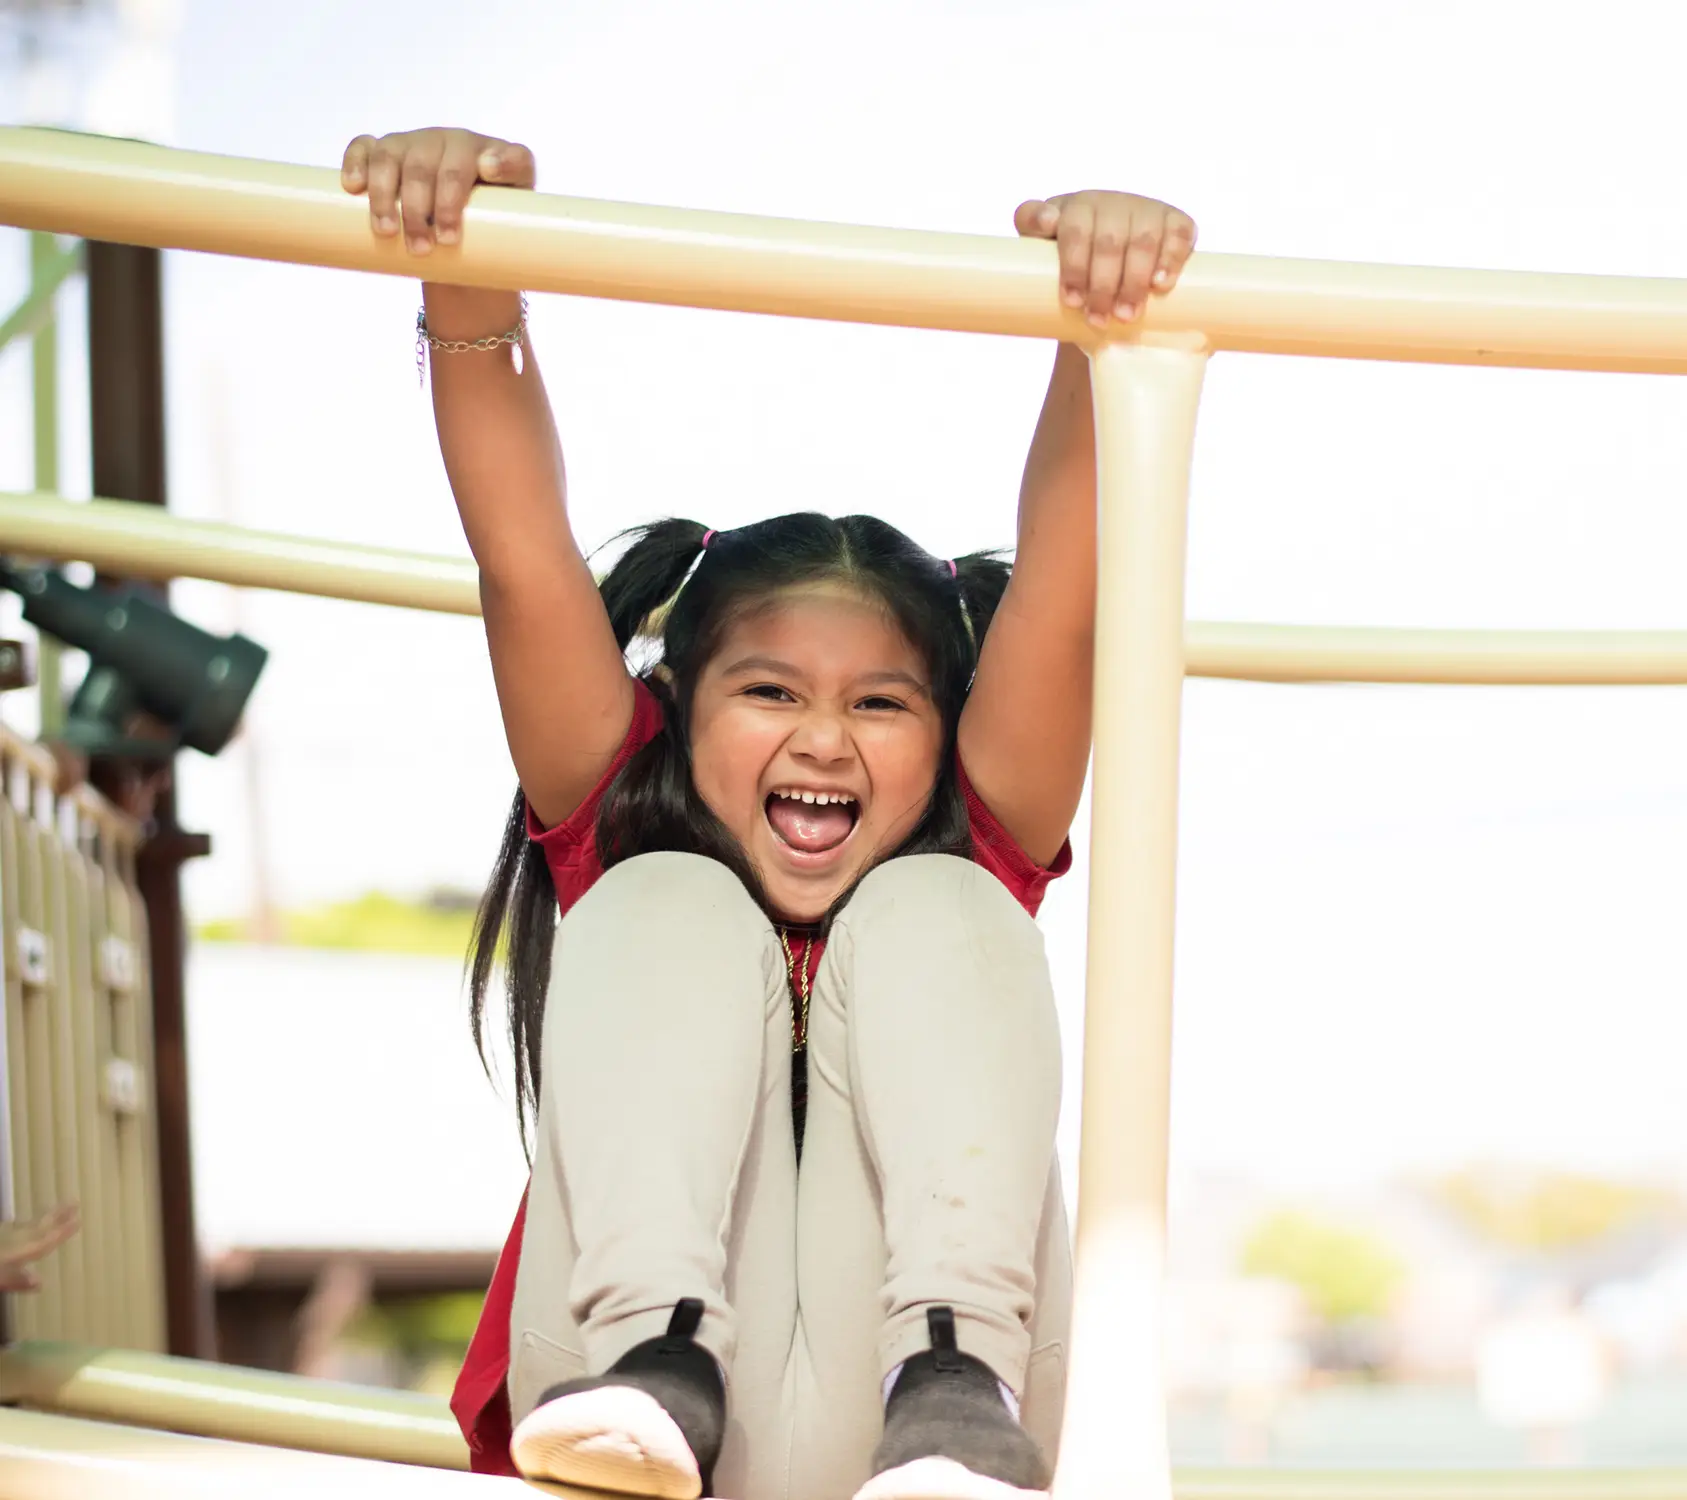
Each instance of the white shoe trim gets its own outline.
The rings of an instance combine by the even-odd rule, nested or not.
[[[1048,1492],[1025,1490],[978,1474],[954,1460],[927,1456],[872,1477],[856,1493],[855,1500],[1042,1500]]]
[[[701,1483],[696,1459],[673,1418],[651,1395],[631,1387],[609,1385],[543,1402],[517,1425],[511,1439],[511,1458],[523,1477],[665,1500],[699,1500]]]

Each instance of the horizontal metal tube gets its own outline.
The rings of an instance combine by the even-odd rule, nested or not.
[[[110,500],[68,501],[51,494],[0,494],[0,550],[42,558],[85,561],[114,574],[152,579],[196,578],[236,585],[467,615],[480,613],[477,569],[471,560],[359,546],[182,519],[160,508]]]
[[[1095,342],[1094,330],[1058,300],[1056,250],[1049,241],[862,227],[616,203],[481,187],[469,208],[463,242],[418,262],[397,241],[374,238],[365,205],[342,191],[337,171],[198,153],[69,132],[0,129],[0,222],[100,239],[429,278],[440,281],[772,314]],[[1153,301],[1142,328],[1202,331],[1214,349],[1462,364],[1687,373],[1687,281],[1360,264],[1201,253],[1194,258],[1174,295]]]
[[[14,1402],[56,1413],[271,1445],[439,1468],[468,1469],[468,1452],[456,1423],[443,1401],[411,1392],[376,1389],[166,1356],[61,1343],[27,1342],[0,1349],[0,1402]]]
[[[480,613],[476,568],[467,560],[371,548],[181,519],[155,508],[108,501],[73,502],[42,494],[0,494],[0,549],[42,557],[87,561],[113,573],[160,579],[181,577],[467,615]],[[1353,682],[1510,685],[1687,685],[1687,632],[1514,632],[1322,627],[1271,624],[1191,622],[1186,627],[1186,672],[1188,676],[1278,682]]]
[[[1173,1475],[1175,1500],[1687,1500],[1687,1470],[1676,1468],[1618,1469],[1492,1468],[1465,1470],[1431,1467],[1412,1467],[1393,1470],[1230,1468],[1179,1471]]]
[[[0,1500],[223,1500],[235,1494],[243,1500],[384,1500],[493,1500],[493,1496],[530,1496],[536,1487],[514,1480],[416,1469],[78,1420],[33,1412],[0,1410]],[[1687,1500],[1687,1470],[1490,1469],[1469,1471],[1416,1468],[1385,1472],[1237,1468],[1180,1472],[1173,1476],[1175,1500]],[[593,1492],[546,1486],[537,1487],[578,1500],[602,1500]]]
[[[1192,622],[1186,626],[1185,667],[1187,676],[1285,683],[1378,683],[1464,685],[1663,685],[1687,683],[1687,631],[1468,631]]]

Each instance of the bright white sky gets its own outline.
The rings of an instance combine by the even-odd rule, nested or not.
[[[1020,198],[1097,184],[1162,195],[1193,213],[1210,250],[1687,277],[1687,178],[1681,163],[1679,64],[1687,17],[1662,1],[1582,7],[1418,0],[1414,3],[865,0],[853,5],[299,3],[283,11],[190,3],[177,45],[177,144],[330,166],[354,132],[454,121],[527,141],[552,191],[816,218],[1003,233]],[[1641,1171],[1687,1164],[1687,1093],[1676,1080],[1687,1037],[1687,692],[1284,688],[1192,683],[1187,696],[1176,1111],[1179,1161],[1291,1182],[1349,1180],[1487,1155]],[[1687,384],[1660,378],[1461,371],[1222,356],[1208,374],[1194,481],[1189,606],[1192,617],[1390,625],[1687,627]],[[634,521],[676,512],[722,527],[783,509],[875,510],[942,554],[1011,540],[1017,479],[1052,351],[1013,341],[831,326],[542,298],[533,323],[569,454],[575,527],[589,544]],[[172,506],[265,528],[445,552],[463,549],[412,360],[413,283],[174,255],[168,279]],[[512,782],[476,623],[249,593],[238,622],[275,652],[251,715],[272,877],[288,901],[483,879]],[[196,912],[239,911],[252,884],[246,761],[233,753],[183,763],[185,817],[216,834],[218,854],[190,873]],[[1072,1044],[1081,1003],[1082,861],[1045,909]],[[0,487],[27,486],[26,360],[0,358]],[[64,489],[87,492],[79,314],[67,298]],[[177,607],[219,630],[236,623],[234,594],[184,585]],[[0,238],[0,306],[22,292],[22,236]]]

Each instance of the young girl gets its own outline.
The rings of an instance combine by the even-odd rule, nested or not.
[[[427,284],[419,336],[431,347],[435,412],[444,460],[479,571],[491,659],[520,786],[479,928],[472,983],[477,1041],[500,940],[523,1118],[533,1113],[533,1172],[453,1400],[478,1469],[682,1500],[714,1492],[745,1500],[1003,1496],[1046,1488],[1060,1425],[1070,1288],[1069,1244],[1053,1155],[1061,1068],[1052,993],[1034,915],[1049,880],[1062,872],[1089,751],[1095,576],[1094,439],[1086,357],[1062,345],[1024,475],[1014,570],[985,553],[943,561],[872,516],[786,515],[725,532],[680,519],[643,527],[599,587],[569,528],[560,445],[516,295]],[[1059,242],[1063,301],[1097,328],[1138,315],[1148,294],[1170,290],[1195,240],[1188,217],[1143,197],[1092,191],[1021,205],[1018,232]],[[535,165],[525,148],[463,131],[431,130],[352,141],[342,165],[346,189],[367,194],[375,233],[403,236],[415,256],[460,242],[465,199],[476,182],[531,188]],[[637,676],[627,666],[635,641],[655,663]]]

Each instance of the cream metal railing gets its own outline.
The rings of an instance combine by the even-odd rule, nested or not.
[[[313,1500],[494,1500],[546,1492],[581,1500],[603,1500],[602,1492],[403,1467],[359,1457],[328,1458],[319,1453],[243,1444],[30,1411],[0,1414],[0,1500],[72,1500],[76,1497],[121,1495],[135,1500],[295,1500],[307,1495]],[[1687,1483],[1679,1473],[1655,1470],[1538,1470],[1528,1474],[1499,1470],[1382,1472],[1345,1469],[1253,1470],[1223,1468],[1179,1472],[1178,1500],[1682,1500]]]
[[[148,1500],[370,1500],[494,1500],[501,1495],[513,1500],[544,1490],[590,1500],[588,1492],[423,1467],[201,1437],[21,1409],[0,1414],[0,1500],[69,1500],[96,1496]]]
[[[1183,588],[1188,473],[1202,373],[1211,352],[1240,351],[1499,366],[1663,373],[1687,373],[1687,282],[1342,264],[1201,254],[1134,330],[1102,336],[1058,303],[1056,250],[1046,243],[781,221],[479,189],[460,245],[436,251],[426,268],[436,280],[763,313],[1070,340],[1091,353],[1098,433],[1101,545],[1085,1073],[1076,1245],[1077,1303],[1059,1496],[1164,1500],[1171,1490],[1158,1343],[1163,1264],[1181,680],[1190,672],[1278,681],[1687,682],[1687,638],[1680,633],[1546,634],[1318,630],[1256,625],[1184,625]],[[48,131],[0,130],[0,221],[55,233],[403,275],[416,271],[399,245],[370,235],[365,207],[343,193],[333,171],[238,160]],[[72,508],[36,495],[0,502],[0,544],[149,571],[472,612],[472,575],[459,564],[229,532],[150,516],[113,526],[104,507]],[[1234,1493],[1461,1494],[1461,1476],[1233,1479]],[[1472,1494],[1618,1494],[1626,1479],[1512,1475],[1469,1481]],[[1634,1493],[1687,1496],[1687,1475],[1655,1472],[1633,1480]]]
[[[151,1108],[151,1030],[144,915],[134,867],[141,829],[86,788],[59,794],[56,764],[48,753],[0,728],[0,908],[3,912],[4,1044],[10,1112],[4,1124],[10,1149],[0,1169],[8,1174],[10,1210],[27,1219],[69,1200],[81,1204],[82,1230],[44,1265],[40,1292],[8,1297],[8,1324],[19,1337],[71,1338],[150,1351],[164,1347],[156,1147]]]
[[[427,269],[434,280],[832,320],[1099,342],[1082,317],[1059,304],[1054,245],[996,237],[869,228],[568,198],[484,187],[477,189],[463,245],[435,249]],[[1212,349],[1500,366],[1666,373],[1687,372],[1687,283],[1667,280],[1367,265],[1201,253],[1183,275],[1176,295],[1154,304],[1142,320],[1145,330],[1197,332]],[[88,238],[412,276],[416,268],[397,241],[372,237],[364,204],[343,192],[335,171],[173,150],[69,132],[0,129],[0,209],[9,224]]]
[[[74,558],[123,576],[160,581],[191,578],[379,604],[472,615],[481,610],[474,564],[463,560],[371,548],[249,530],[224,524],[183,520],[162,509],[119,501],[69,502],[52,494],[0,494],[0,546],[38,557]]]
[[[0,1401],[96,1420],[163,1427],[173,1431],[439,1468],[467,1470],[468,1448],[444,1401],[415,1392],[384,1390],[161,1355],[52,1342],[31,1342],[0,1350]]]
[[[445,613],[480,614],[477,572],[466,559],[368,547],[178,518],[161,509],[103,500],[76,502],[46,493],[0,492],[0,544],[37,556],[84,560],[112,574],[157,580],[187,578]],[[1184,630],[1185,676],[1272,682],[1344,682],[1515,685],[1659,685],[1687,683],[1687,631],[1481,631],[1393,629],[1189,621]]]

